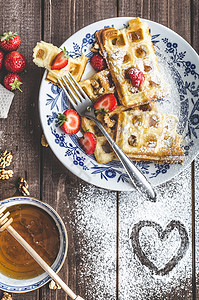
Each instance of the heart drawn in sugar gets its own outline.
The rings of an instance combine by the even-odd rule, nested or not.
[[[166,227],[164,230],[158,223],[151,221],[141,221],[135,224],[132,229],[130,235],[131,244],[135,253],[139,259],[142,264],[146,266],[151,270],[153,274],[158,275],[165,275],[169,273],[177,264],[181,260],[185,254],[189,245],[189,240],[187,232],[184,225],[179,221],[172,220]]]

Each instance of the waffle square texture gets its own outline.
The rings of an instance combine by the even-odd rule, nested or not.
[[[104,136],[98,128],[93,121],[90,120],[85,117],[82,117],[82,121],[81,125],[84,132],[88,130],[93,133],[95,134],[97,141],[97,145],[94,154],[96,161],[101,164],[105,164],[117,158],[113,150],[112,149]],[[113,111],[108,114],[103,115],[105,114],[98,113],[97,117],[107,131],[114,140],[116,139],[118,118],[121,113],[128,109],[129,108],[123,107],[125,106],[120,105]],[[143,105],[139,107],[137,107],[134,109],[142,112],[145,111],[152,111],[153,109],[154,113],[157,109],[157,106],[155,102],[151,102],[151,103],[147,105]]]
[[[131,110],[123,112],[119,114],[117,126],[116,142],[119,146],[131,159],[136,160],[168,162],[173,163],[182,163],[184,156],[184,150],[185,149],[181,148],[182,136],[176,133],[176,129],[178,120],[177,117],[169,114],[165,114],[155,111],[146,111]]]
[[[94,74],[92,77],[85,80],[79,82],[80,85],[85,92],[92,101],[96,101],[99,97],[105,94],[112,93],[116,92],[115,91],[115,87],[111,77],[110,73],[108,69],[106,69]]]
[[[167,95],[168,91],[167,85],[161,77],[155,52],[151,39],[151,35],[147,23],[143,22],[138,18],[129,21],[129,27],[120,30],[113,28],[102,29],[95,34],[98,43],[100,47],[100,51],[105,58],[117,91],[121,104],[127,107],[132,107],[148,103],[154,100],[157,100]],[[139,87],[135,87],[131,84],[130,79],[127,78],[127,71],[131,68],[137,68],[145,75],[145,82]]]

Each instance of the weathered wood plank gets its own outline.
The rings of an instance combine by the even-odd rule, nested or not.
[[[50,149],[43,149],[43,174],[42,199],[53,206],[60,214],[67,228],[69,239],[69,247],[67,260],[59,274],[72,289],[86,299],[116,299],[116,193],[103,190],[89,185],[79,179],[61,165]],[[59,46],[71,35],[81,28],[95,21],[112,16],[116,16],[117,10],[116,1],[96,1],[94,6],[92,1],[45,1],[44,12],[44,40]],[[47,284],[42,290],[40,295],[40,299],[65,299],[66,297],[62,291],[49,291]],[[59,16],[57,16],[57,7],[59,7]]]
[[[194,208],[195,216],[195,263],[195,267],[196,289],[196,299],[198,299],[199,297],[199,200],[198,202],[199,196],[199,157],[197,157],[194,164],[195,168],[194,171],[195,183],[194,181],[195,195],[195,210]],[[191,0],[191,8],[192,16],[191,14],[192,20],[192,29],[191,42],[194,49],[199,53],[199,43],[198,30],[199,10],[199,3],[197,0],[193,0],[192,2]]]
[[[39,85],[40,70],[33,65],[32,60],[32,50],[36,43],[41,37],[41,1],[17,1],[0,1],[1,13],[0,23],[1,33],[8,31],[16,32],[20,35],[22,42],[19,51],[27,58],[27,72],[22,77],[23,85],[22,87],[23,93],[16,92],[9,114],[7,119],[0,119],[0,150],[6,149],[12,152],[13,156],[13,161],[10,167],[14,172],[13,178],[7,181],[0,181],[0,200],[14,195],[16,191],[16,184],[18,177],[22,176],[27,179],[29,185],[29,189],[32,196],[39,198],[40,192],[40,186],[39,182],[40,178],[39,171],[40,161],[40,131],[38,126],[37,97]],[[39,290],[25,295],[26,299],[39,299]],[[21,295],[14,294],[13,299],[21,299]]]
[[[19,50],[27,59],[27,70],[28,72],[22,75],[23,85],[23,94],[18,91],[16,93],[7,119],[0,119],[0,130],[1,134],[0,139],[0,147],[2,150],[7,149],[13,153],[13,161],[10,168],[13,168],[14,174],[13,178],[8,181],[0,181],[0,191],[1,199],[14,195],[16,189],[15,185],[18,177],[21,176],[26,177],[30,186],[30,193],[36,197],[39,197],[39,164],[40,142],[39,144],[40,135],[38,127],[37,97],[39,84],[38,83],[38,77],[40,77],[40,70],[33,65],[32,60],[32,50],[36,42],[40,37],[40,1],[26,2],[21,6],[21,1],[15,1],[14,6],[12,1],[7,1],[2,7],[3,13],[2,11],[3,18],[1,18],[1,28],[2,32],[9,30],[15,31],[19,33],[22,39],[22,43]]]
[[[191,185],[192,181],[191,170],[191,165],[186,171],[167,183],[157,188],[158,194],[158,199],[157,203],[152,203],[142,200],[140,196],[135,193],[121,193],[119,200],[119,299],[188,299],[192,299],[192,192]],[[162,24],[171,28],[190,42],[190,1],[158,1],[119,1],[119,16],[139,16]],[[177,232],[173,231],[173,235],[168,235],[168,239],[164,243],[160,241],[157,235],[157,230],[164,233],[165,228],[170,224],[178,224],[174,221],[180,221],[180,228],[183,228],[184,238],[188,235],[189,243],[187,251],[182,258],[172,270],[164,270],[164,266],[173,256],[180,244],[180,238]],[[166,275],[154,275],[158,270],[149,262],[151,261],[158,269],[163,269],[162,274],[166,272]],[[138,234],[138,225],[143,227]],[[129,238],[132,233],[132,239]]]
[[[195,257],[195,268],[194,273],[196,280],[196,299],[198,299],[199,297],[199,204],[198,200],[199,194],[199,159],[197,156],[197,158],[195,161],[195,168],[194,172],[195,182],[195,220],[195,253],[194,251]]]

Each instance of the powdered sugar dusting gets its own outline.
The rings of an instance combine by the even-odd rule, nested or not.
[[[75,239],[78,240],[78,247],[77,254],[80,261],[78,267],[78,286],[85,286],[85,299],[97,299],[101,300],[108,299],[116,299],[116,193],[106,191],[98,189],[92,186],[86,187],[82,185],[80,187],[80,191],[75,200],[75,208],[71,210],[72,218],[75,220],[72,224],[75,234]]]
[[[177,179],[166,183],[157,188],[157,202],[155,203],[142,199],[137,192],[124,192],[120,193],[119,207],[119,299],[129,299],[133,300],[150,299],[175,299],[176,295],[182,295],[181,299],[190,299],[192,292],[191,288],[192,266],[191,201],[191,174],[190,169],[180,175]],[[116,217],[116,193],[81,184],[79,188],[79,193],[75,198],[71,212],[71,223],[75,238],[77,250],[76,255],[78,264],[77,267],[77,278],[78,286],[84,286],[86,300],[97,299],[103,300],[107,299],[116,300],[116,250],[117,246],[116,239],[117,233],[116,226],[117,222]],[[159,224],[163,231],[171,221],[178,221],[183,225],[188,236],[188,247],[182,257],[173,268],[165,275],[155,275],[150,268],[140,262],[132,247],[130,236],[133,226],[140,221],[148,221],[146,220]],[[181,244],[181,237],[178,230],[175,228],[161,241],[157,234],[157,230],[153,227],[142,227],[140,234],[140,244],[142,249],[149,260],[152,261],[157,268],[164,268],[165,264],[176,254]]]
[[[199,161],[198,156],[197,159],[195,161],[195,247],[196,265],[196,278],[197,292],[197,296],[199,292],[199,200],[198,202],[199,196]]]
[[[168,91],[168,95],[165,96],[163,101],[161,101],[158,105],[158,110],[162,112],[167,113],[173,114],[177,116],[179,119],[180,111],[180,106],[179,95],[176,84],[173,78],[172,73],[172,72],[169,67],[168,64],[167,60],[165,58],[158,56],[157,55],[158,61],[158,63],[160,71],[161,76],[163,80],[167,85]]]
[[[188,295],[191,296],[192,292],[191,288],[192,266],[192,252],[191,233],[192,227],[191,208],[191,191],[189,194],[191,183],[191,175],[189,170],[180,175],[177,180],[173,180],[157,188],[158,200],[155,204],[141,199],[140,195],[135,192],[127,193],[121,193],[119,208],[120,222],[119,237],[120,235],[119,258],[119,299],[175,299],[175,295],[179,294],[183,290],[183,297],[179,299],[188,299]],[[154,272],[148,267],[140,262],[132,246],[130,238],[133,226],[141,221],[149,221],[159,225],[164,230],[171,221],[178,221],[183,224],[189,240],[188,247],[183,255],[174,268],[165,275],[154,275]],[[160,240],[157,234],[157,228],[151,226],[143,227],[140,232],[139,237],[141,248],[146,256],[158,269],[163,267],[177,252],[181,243],[181,239],[177,229],[172,230],[164,240]]]

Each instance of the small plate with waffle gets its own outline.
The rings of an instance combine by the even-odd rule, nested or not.
[[[82,133],[74,135],[67,135],[59,127],[57,121],[58,115],[69,107],[68,100],[57,83],[56,79],[62,76],[67,70],[71,72],[94,103],[102,95],[114,93],[118,101],[116,109],[109,113],[98,113],[97,117],[122,150],[133,160],[135,164],[154,186],[169,180],[186,168],[198,153],[199,107],[198,99],[199,73],[198,56],[188,43],[173,31],[157,23],[137,18],[127,18],[123,17],[104,20],[92,24],[82,29],[69,38],[60,48],[66,48],[70,57],[68,67],[57,72],[51,70],[50,65],[60,49],[44,42],[38,43],[34,50],[34,60],[37,65],[46,68],[40,88],[39,104],[41,123],[47,140],[52,150],[62,163],[77,176],[86,181],[97,186],[113,190],[124,191],[134,190],[125,171],[103,135],[92,121],[82,116],[81,128],[83,132],[89,131],[95,134],[97,141],[97,145],[94,155],[86,155],[80,146],[78,141]],[[107,68],[99,72],[95,71],[90,64],[89,60],[95,52],[99,52],[106,60]],[[145,80],[141,86],[132,86],[128,73],[132,67],[142,71]]]

